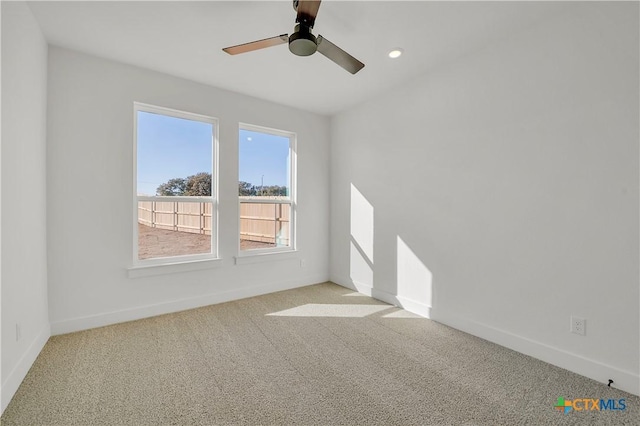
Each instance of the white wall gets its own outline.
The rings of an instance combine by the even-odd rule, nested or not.
[[[47,84],[47,45],[39,28],[25,2],[2,2],[2,140],[1,179],[2,219],[1,279],[2,305],[1,317],[2,323],[1,370],[2,390],[1,407],[5,409],[33,362],[50,335],[47,304],[46,209],[46,106]],[[20,325],[21,337],[17,341],[16,324]]]
[[[320,282],[328,280],[329,208],[329,122],[328,118],[154,72],[51,46],[49,51],[48,146],[47,154],[48,202],[49,308],[53,334],[61,333]],[[131,279],[126,270],[132,263],[132,212],[133,182],[132,167],[133,105],[134,101],[217,117],[220,121],[220,186],[219,253],[224,260],[220,268]],[[297,132],[298,146],[298,214],[297,227],[298,257],[262,263],[234,265],[233,259],[237,249],[238,122]],[[305,259],[305,268],[300,267],[300,259]]]
[[[639,204],[638,3],[572,3],[563,13],[409,83],[400,85],[395,91],[338,115],[332,121],[331,280],[397,303],[442,322],[603,382],[611,377],[619,388],[639,394],[639,253],[638,230]],[[569,334],[570,314],[587,318],[587,336]]]

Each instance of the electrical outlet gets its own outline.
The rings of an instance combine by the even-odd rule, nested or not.
[[[21,325],[18,323],[16,323],[16,341],[19,341],[21,338]]]
[[[570,332],[580,335],[585,336],[586,334],[586,320],[583,318],[578,317],[574,316],[571,316],[571,321]]]
[[[305,268],[306,266],[306,261],[305,259],[301,259],[300,262],[300,266],[301,268]]]

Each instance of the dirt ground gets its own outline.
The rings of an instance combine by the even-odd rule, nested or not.
[[[207,235],[196,234],[159,229],[140,224],[138,225],[139,251],[139,259],[146,259],[160,257],[167,257],[194,254],[209,253],[211,250],[211,237]],[[272,247],[273,244],[257,242],[245,240],[241,240],[241,250],[245,250]]]

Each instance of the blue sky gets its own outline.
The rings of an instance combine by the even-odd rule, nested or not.
[[[211,124],[139,111],[137,123],[137,191],[139,195],[155,195],[157,187],[170,179],[179,177],[183,178],[201,172],[212,172],[212,140],[213,128]],[[288,180],[289,148],[289,138],[240,129],[239,144],[239,179],[260,186],[263,174],[265,186],[275,185],[284,186]]]
[[[158,186],[172,178],[185,177],[201,172],[212,172],[212,124],[138,111],[137,166],[138,194],[155,195]]]
[[[239,180],[252,183],[257,186],[261,185],[262,176],[264,176],[264,186],[270,186],[274,185],[283,186],[288,184],[289,162],[289,139],[285,137],[272,135],[258,132],[240,129],[239,138]]]

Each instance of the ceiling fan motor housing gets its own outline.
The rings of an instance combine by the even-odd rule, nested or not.
[[[311,55],[317,51],[317,41],[315,36],[311,33],[310,28],[297,24],[295,30],[289,37],[289,50],[294,54],[298,56],[307,56]]]

